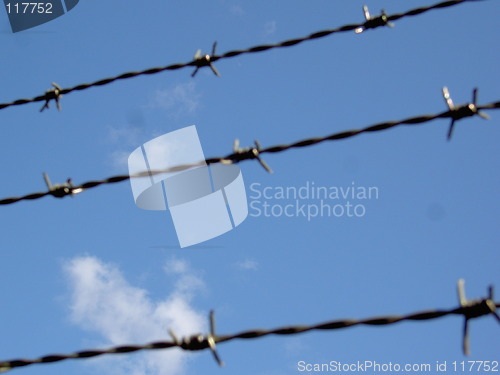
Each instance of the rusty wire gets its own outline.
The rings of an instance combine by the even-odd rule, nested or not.
[[[5,372],[15,368],[38,364],[59,362],[70,359],[85,359],[110,354],[121,354],[147,350],[167,349],[176,347],[188,351],[197,351],[209,349],[220,366],[224,365],[216,350],[216,344],[232,341],[238,339],[254,339],[270,335],[290,335],[319,330],[333,330],[351,327],[359,325],[382,326],[393,324],[404,321],[421,321],[432,320],[451,315],[464,316],[463,345],[464,354],[469,355],[468,323],[472,319],[491,314],[500,324],[500,317],[496,310],[500,304],[494,302],[493,287],[489,286],[487,298],[475,300],[467,300],[465,296],[464,280],[460,279],[457,284],[457,288],[460,306],[455,308],[444,310],[429,310],[403,315],[394,315],[357,320],[351,319],[331,321],[312,325],[298,325],[282,327],[274,329],[258,329],[245,331],[231,335],[216,335],[215,330],[214,312],[210,311],[210,334],[196,334],[178,339],[174,333],[170,330],[172,341],[162,341],[141,345],[129,345],[119,346],[107,349],[98,349],[88,350],[67,354],[53,354],[34,359],[17,359],[0,362],[0,372]]]
[[[216,61],[230,58],[245,54],[257,53],[274,49],[294,46],[306,41],[310,41],[332,35],[332,34],[351,31],[372,29],[389,25],[390,21],[395,21],[406,17],[419,15],[427,12],[431,10],[454,6],[462,3],[469,2],[484,1],[482,0],[451,0],[429,6],[417,8],[403,13],[397,13],[392,15],[388,15],[384,12],[379,16],[372,16],[363,23],[346,25],[333,29],[318,31],[304,37],[288,40],[273,44],[258,45],[247,49],[229,51],[221,55],[215,55],[215,42],[212,51],[212,55],[201,55],[199,50],[191,62],[177,63],[166,66],[152,68],[140,71],[132,71],[115,76],[88,83],[79,84],[75,86],[67,88],[62,88],[52,82],[54,88],[47,91],[43,94],[32,98],[18,99],[8,103],[0,103],[0,110],[8,107],[22,105],[35,102],[45,102],[41,110],[48,108],[51,100],[55,100],[60,111],[60,100],[62,96],[76,91],[80,91],[95,87],[107,85],[116,81],[132,78],[140,76],[156,74],[165,71],[170,71],[177,70],[188,67],[194,67],[197,69],[192,73],[193,77],[201,67],[210,67],[215,74],[219,75],[213,64]]]
[[[146,177],[159,174],[176,172],[203,165],[220,163],[225,164],[235,164],[245,160],[257,160],[270,173],[270,167],[261,159],[261,154],[282,152],[290,149],[307,147],[328,141],[334,141],[353,137],[360,134],[380,131],[402,125],[416,125],[426,123],[439,118],[451,118],[453,127],[455,122],[466,117],[477,116],[486,117],[482,110],[496,109],[500,108],[500,101],[493,102],[485,105],[478,105],[474,102],[477,98],[477,89],[474,89],[473,102],[459,106],[453,105],[450,110],[438,114],[413,117],[398,121],[391,121],[375,124],[364,128],[345,131],[321,137],[316,137],[305,139],[289,144],[285,144],[262,148],[259,142],[255,141],[255,146],[242,149],[239,145],[239,141],[235,142],[232,154],[222,157],[209,158],[194,164],[185,164],[162,170],[147,171],[131,175],[119,175],[99,180],[89,181],[77,186],[70,184],[57,185],[57,188],[43,192],[39,192],[17,197],[4,198],[0,200],[0,205],[9,205],[24,200],[35,200],[50,195],[59,198],[71,196],[101,185],[119,183],[133,178]],[[449,100],[449,93],[443,89],[443,93]]]

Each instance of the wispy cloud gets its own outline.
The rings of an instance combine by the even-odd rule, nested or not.
[[[114,126],[108,126],[107,129],[108,133],[107,137],[107,141],[115,147],[117,148],[111,152],[109,163],[112,167],[122,171],[127,168],[130,152],[143,142],[142,141],[145,137],[146,132],[142,123],[137,123],[128,118],[128,123],[120,127]]]
[[[205,285],[203,281],[199,275],[195,271],[191,269],[189,263],[184,260],[172,257],[165,263],[164,270],[167,274],[179,277],[175,285],[175,290],[183,293],[187,297],[191,298],[194,297],[193,292],[200,292],[205,290]]]
[[[203,280],[194,275],[187,262],[174,259],[167,263],[164,270],[171,270],[177,279],[169,295],[157,302],[149,296],[147,290],[131,285],[116,266],[104,262],[95,257],[87,256],[72,259],[64,267],[70,282],[71,294],[71,320],[83,329],[97,333],[103,338],[99,345],[120,345],[128,343],[145,343],[158,340],[168,340],[167,328],[173,329],[178,336],[188,335],[206,330],[205,323],[206,317],[195,310],[191,304],[193,298],[204,286]],[[99,366],[106,374],[159,375],[172,375],[184,372],[186,368],[187,354],[176,349],[157,352],[149,352],[116,358],[108,357],[93,362],[91,366]]]
[[[264,26],[264,36],[267,37],[271,36],[272,35],[276,32],[277,28],[277,22],[275,21],[268,21]]]
[[[235,266],[240,269],[249,270],[255,271],[258,270],[259,266],[258,262],[254,260],[248,259],[246,259],[246,260],[235,263]]]
[[[230,8],[230,10],[232,14],[237,16],[241,16],[245,15],[245,11],[243,9],[240,5],[232,5]]]
[[[186,83],[181,83],[169,88],[162,90],[156,90],[149,105],[150,108],[158,108],[168,110],[172,115],[177,116],[188,114],[194,114],[200,105],[201,94],[197,90],[195,82],[191,81]]]
[[[123,170],[127,167],[128,163],[128,159],[131,151],[127,151],[117,150],[112,152],[111,151],[110,160],[110,164],[115,168],[119,170]]]
[[[161,90],[156,90],[149,99],[147,104],[143,105],[142,109],[135,109],[128,114],[126,123],[120,126],[108,126],[108,133],[107,140],[114,146],[109,157],[108,164],[114,168],[121,171],[127,168],[130,153],[145,142],[150,140],[165,133],[164,128],[158,129],[146,122],[145,117],[152,109],[159,109],[167,112],[167,116],[171,117],[175,120],[182,120],[183,126],[186,126],[186,120],[190,122],[189,117],[195,114],[201,105],[201,95],[198,90],[194,81],[184,83],[180,83],[172,87]],[[162,151],[167,153],[167,148]],[[162,112],[162,117],[166,114]],[[176,155],[172,151],[171,155]]]
[[[307,349],[309,349],[305,343],[304,342],[303,338],[297,337],[289,337],[287,341],[285,342],[284,347],[287,356],[292,357],[296,357],[304,354]]]
[[[108,126],[108,138],[110,142],[116,143],[135,144],[139,142],[143,132],[142,128],[130,126],[126,126],[118,128],[119,127]]]

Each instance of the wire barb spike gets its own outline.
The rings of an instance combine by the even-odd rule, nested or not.
[[[229,51],[219,56],[215,56],[215,42],[211,55],[201,56],[201,51],[197,52],[195,56],[195,60],[183,63],[176,63],[165,66],[160,66],[146,69],[139,71],[131,71],[91,82],[78,84],[75,86],[65,88],[59,91],[60,94],[64,93],[66,95],[76,91],[81,91],[96,87],[101,87],[112,83],[121,80],[129,79],[145,75],[156,74],[167,71],[172,71],[189,67],[196,67],[196,71],[191,75],[194,76],[201,66],[209,66],[216,75],[220,76],[214,66],[207,62],[207,56],[210,58],[210,63],[220,60],[248,54],[259,53],[274,49],[283,48],[287,48],[298,45],[303,42],[310,41],[341,33],[350,32],[354,29],[356,33],[360,33],[369,28],[373,28],[381,26],[387,26],[391,27],[394,25],[389,21],[396,21],[408,17],[418,16],[434,10],[446,8],[469,2],[474,2],[479,0],[445,0],[445,1],[424,7],[409,10],[405,12],[388,15],[383,11],[381,16],[377,17],[370,16],[366,5],[363,9],[365,13],[365,23],[361,24],[340,26],[334,29],[329,29],[317,31],[303,37],[286,40],[272,44],[258,45],[248,48]],[[13,106],[17,106],[35,102],[43,102],[49,100],[44,93],[43,95],[27,99],[19,99],[6,103],[0,103],[0,110]]]
[[[259,329],[249,330],[229,335],[216,335],[215,328],[214,312],[210,311],[210,333],[206,335],[195,335],[179,340],[173,331],[168,330],[174,341],[151,342],[143,345],[128,345],[113,347],[106,349],[95,349],[64,354],[54,354],[32,359],[16,359],[5,361],[0,361],[0,373],[16,368],[45,363],[52,363],[74,359],[87,359],[104,355],[114,355],[122,353],[130,353],[145,350],[157,350],[178,347],[185,350],[199,350],[210,349],[221,367],[222,363],[215,349],[214,345],[239,339],[254,339],[271,335],[291,335],[314,331],[335,330],[362,325],[373,326],[391,325],[404,321],[428,321],[441,318],[445,316],[458,315],[464,316],[467,320],[492,313],[500,323],[500,318],[495,310],[500,307],[500,303],[493,301],[493,287],[489,287],[489,296],[485,299],[477,301],[467,301],[463,289],[463,281],[459,281],[458,292],[461,306],[450,309],[442,310],[435,309],[411,313],[406,315],[395,315],[372,317],[374,318],[336,320],[304,326],[300,325],[280,327],[272,329]]]
[[[469,320],[475,318],[490,314],[492,314],[500,324],[500,317],[496,311],[496,305],[494,301],[494,297],[493,286],[489,286],[488,293],[488,297],[480,300],[467,300],[465,292],[465,283],[464,279],[459,279],[457,283],[457,291],[461,312],[465,319],[464,321],[463,334],[463,351],[466,356],[470,355],[469,332]]]
[[[355,33],[361,33],[366,30],[370,29],[374,29],[383,26],[394,27],[393,23],[389,22],[388,17],[384,9],[381,10],[381,16],[374,16],[370,15],[368,8],[365,4],[363,7],[363,11],[365,19],[365,22],[362,26],[355,29]]]
[[[66,182],[62,184],[58,184],[52,185],[52,184],[48,175],[45,171],[43,174],[43,176],[46,184],[50,195],[57,198],[62,198],[69,195],[73,196],[83,191],[83,189],[79,188],[75,188],[72,182],[71,178],[68,178]]]
[[[175,345],[183,349],[183,350],[194,351],[202,350],[206,349],[210,349],[215,359],[219,366],[224,366],[224,362],[220,358],[216,350],[216,344],[215,321],[214,312],[215,311],[211,310],[209,315],[210,333],[205,335],[197,334],[179,339],[176,335],[173,330],[169,329],[168,331]]]
[[[50,89],[45,92],[45,103],[41,109],[40,108],[40,112],[42,112],[46,109],[50,109],[50,102],[51,100],[55,100],[58,111],[61,111],[60,99],[62,96],[61,92],[62,88],[58,85],[56,83],[52,82],[53,89]]]
[[[448,141],[451,140],[452,135],[454,127],[456,121],[466,117],[475,116],[479,116],[484,119],[489,119],[490,117],[485,113],[478,110],[477,103],[477,97],[478,89],[474,87],[472,98],[472,102],[470,103],[459,106],[455,106],[451,98],[449,91],[447,87],[443,87],[442,92],[443,97],[450,112],[451,121],[447,137]]]
[[[254,147],[240,148],[240,144],[239,139],[235,139],[233,147],[233,154],[229,157],[227,162],[230,163],[238,162],[243,160],[252,159],[256,159],[265,170],[269,173],[273,173],[273,171],[266,162],[262,159],[260,155],[262,148],[260,142],[257,140],[254,141]]]
[[[395,121],[387,121],[370,125],[362,128],[347,130],[319,137],[312,137],[303,139],[292,143],[276,145],[261,149],[259,141],[256,142],[256,147],[244,149],[239,149],[239,140],[235,141],[233,154],[207,159],[194,164],[187,164],[174,166],[166,169],[151,171],[151,170],[140,172],[135,174],[117,175],[98,180],[93,180],[85,182],[73,188],[73,194],[79,193],[99,186],[127,181],[133,178],[138,178],[148,176],[181,171],[191,168],[209,164],[217,164],[215,163],[227,164],[238,163],[245,160],[257,159],[268,172],[273,173],[269,167],[259,156],[265,153],[280,153],[288,150],[309,147],[328,142],[342,140],[360,135],[364,133],[371,133],[383,131],[404,125],[410,125],[421,124],[433,121],[437,119],[448,118],[452,117],[452,111],[445,111],[441,113],[421,115]],[[50,194],[50,192],[38,192],[25,195],[0,199],[0,206],[7,205],[26,200],[38,200]],[[479,110],[489,110],[500,109],[500,100],[482,105],[476,107]]]
[[[194,57],[194,64],[196,68],[192,74],[191,76],[194,77],[197,73],[200,68],[208,66],[216,76],[221,77],[220,73],[218,71],[213,64],[215,54],[216,50],[217,42],[214,42],[212,49],[212,53],[210,54],[201,55],[201,50],[197,50],[197,51]]]

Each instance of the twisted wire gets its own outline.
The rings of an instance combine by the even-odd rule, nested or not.
[[[383,26],[383,23],[374,27],[373,20],[368,20],[363,23],[346,25],[333,29],[318,31],[304,37],[288,40],[273,44],[258,45],[247,49],[229,51],[221,55],[207,55],[208,59],[201,59],[196,57],[191,61],[183,63],[177,63],[166,66],[152,68],[140,71],[133,71],[88,83],[79,84],[73,87],[67,88],[61,88],[54,84],[56,89],[48,90],[42,95],[31,98],[18,99],[11,102],[0,104],[0,110],[9,107],[22,105],[35,102],[45,102],[43,109],[48,108],[48,104],[50,100],[57,100],[59,105],[59,100],[61,96],[77,91],[86,90],[90,88],[107,85],[119,80],[129,79],[140,76],[157,74],[164,71],[170,71],[177,70],[188,67],[197,67],[210,66],[213,62],[246,54],[256,53],[266,51],[273,49],[289,47],[297,45],[303,42],[323,38],[333,34],[355,30],[361,27],[372,28]],[[475,2],[484,0],[451,0],[425,7],[418,8],[402,13],[398,13],[387,16],[387,20],[394,21],[407,17],[419,15],[435,9],[445,8],[468,2]]]
[[[430,310],[413,313],[406,315],[394,315],[357,320],[351,319],[337,320],[311,325],[297,325],[282,327],[274,329],[258,329],[245,331],[231,335],[195,335],[182,341],[175,339],[171,341],[161,341],[140,345],[124,345],[101,350],[95,349],[66,354],[53,354],[33,359],[17,359],[0,362],[0,372],[5,372],[15,368],[45,363],[51,363],[74,359],[85,359],[110,354],[121,354],[147,350],[169,349],[175,347],[190,351],[209,349],[216,350],[208,345],[211,339],[214,343],[223,343],[238,339],[254,339],[270,335],[290,335],[319,330],[335,330],[359,325],[378,326],[383,326],[405,321],[421,321],[432,320],[451,315],[462,315],[466,321],[486,315],[491,314],[495,315],[496,319],[500,319],[494,309],[500,308],[500,303],[495,303],[490,298],[469,302],[456,308],[445,310]]]
[[[314,137],[305,139],[289,144],[277,145],[265,148],[249,148],[242,150],[235,149],[234,152],[225,156],[206,159],[197,163],[180,165],[167,169],[147,171],[129,175],[119,175],[99,180],[88,181],[77,186],[65,187],[67,193],[61,192],[61,189],[34,193],[22,196],[6,198],[0,200],[0,205],[7,205],[26,200],[36,200],[44,197],[50,195],[57,197],[62,197],[66,195],[73,195],[76,190],[80,192],[107,184],[112,184],[122,182],[134,178],[153,176],[159,174],[176,172],[188,169],[193,167],[219,163],[228,164],[234,164],[246,160],[258,159],[262,163],[260,159],[260,154],[283,152],[290,149],[307,147],[319,144],[328,141],[334,141],[353,137],[363,133],[369,133],[381,131],[403,125],[417,125],[425,123],[441,118],[446,118],[457,119],[457,113],[461,113],[462,117],[472,116],[470,113],[462,112],[462,108],[468,108],[464,106],[453,110],[431,115],[423,115],[409,118],[398,121],[391,121],[374,124],[364,128],[351,130],[333,134],[322,137]],[[475,111],[496,109],[500,108],[500,101],[496,101],[485,105],[477,106]]]

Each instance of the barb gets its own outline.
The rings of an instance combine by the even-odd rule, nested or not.
[[[448,134],[448,140],[450,140],[452,135],[453,130],[455,123],[455,121],[465,117],[474,116],[476,115],[484,119],[488,119],[490,118],[487,114],[480,112],[477,106],[477,94],[478,90],[476,87],[473,91],[472,102],[458,107],[455,106],[452,100],[447,87],[442,88],[443,97],[449,109],[452,114],[452,118],[449,129]]]
[[[267,172],[273,173],[272,169],[269,166],[260,156],[261,151],[262,153],[262,148],[259,141],[257,140],[254,141],[255,147],[240,148],[239,143],[239,139],[235,139],[233,147],[233,153],[229,158],[221,160],[221,163],[226,164],[230,164],[237,163],[243,160],[256,159]]]
[[[210,333],[206,335],[195,335],[178,339],[172,331],[170,331],[173,341],[156,342],[144,345],[134,345],[122,346],[101,350],[90,350],[67,354],[59,354],[49,355],[35,359],[18,359],[0,362],[0,372],[5,372],[15,368],[44,363],[50,363],[73,359],[84,359],[109,354],[130,353],[145,350],[167,349],[177,347],[189,351],[210,349],[219,365],[223,365],[215,349],[215,344],[232,341],[238,339],[254,339],[270,335],[290,335],[319,330],[335,330],[359,325],[380,326],[389,325],[404,321],[421,321],[432,320],[451,315],[460,315],[465,317],[467,327],[467,322],[472,319],[491,314],[500,321],[499,317],[496,311],[500,304],[493,301],[493,287],[489,286],[489,296],[481,300],[467,301],[463,290],[463,280],[458,280],[458,286],[460,301],[460,306],[454,309],[442,310],[428,310],[405,315],[396,315],[358,320],[348,319],[331,321],[313,325],[299,325],[283,327],[269,330],[263,329],[250,330],[231,335],[215,336],[215,324],[213,311],[210,312]]]
[[[191,76],[194,77],[197,73],[199,69],[206,66],[210,67],[213,72],[216,76],[221,77],[220,73],[218,71],[213,64],[212,61],[213,56],[215,56],[216,47],[218,42],[214,42],[211,55],[208,54],[201,56],[201,50],[197,50],[193,60],[197,62],[195,71],[193,72]]]
[[[450,118],[454,121],[471,116],[470,108],[471,104],[457,108],[454,108],[448,111],[432,115],[423,115],[398,121],[383,122],[363,128],[359,129],[350,130],[321,137],[315,137],[301,140],[294,143],[273,146],[266,148],[262,148],[259,142],[255,140],[255,146],[242,149],[239,146],[239,140],[236,140],[233,147],[233,153],[226,156],[207,159],[194,164],[189,164],[181,165],[166,169],[160,170],[147,171],[131,175],[119,175],[100,180],[86,182],[78,186],[71,185],[71,194],[76,194],[95,187],[106,184],[112,184],[128,180],[132,178],[147,177],[159,174],[176,172],[207,164],[214,164],[218,163],[229,164],[235,164],[245,160],[251,160],[256,159],[268,172],[272,172],[269,166],[262,160],[261,155],[265,153],[276,153],[283,152],[290,149],[307,147],[319,144],[328,141],[334,141],[353,137],[363,133],[369,133],[381,131],[402,125],[416,125],[426,123],[441,118]],[[34,193],[25,196],[5,198],[0,200],[0,205],[9,205],[24,200],[34,200],[42,198],[48,195],[54,195],[49,186],[49,191]],[[474,104],[474,113],[484,117],[484,114],[479,113],[480,110],[496,109],[500,108],[500,101],[478,106]],[[470,110],[461,110],[466,107]]]
[[[66,196],[73,196],[76,194],[80,193],[84,190],[73,186],[71,178],[68,178],[66,183],[61,184],[57,184],[53,185],[52,184],[47,173],[43,172],[43,176],[48,189],[48,193],[54,197],[58,198],[62,198]]]
[[[441,9],[468,2],[484,1],[482,0],[452,0],[425,7],[417,8],[403,13],[399,13],[391,15],[386,15],[384,11],[380,17],[371,17],[367,9],[365,13],[365,22],[357,24],[349,24],[333,29],[319,31],[301,38],[287,40],[276,44],[259,45],[246,49],[229,51],[219,56],[215,55],[215,42],[212,50],[212,54],[201,56],[201,51],[197,53],[192,61],[184,63],[177,63],[166,66],[147,69],[140,71],[133,71],[121,74],[117,76],[103,79],[94,82],[79,84],[73,87],[62,89],[58,86],[54,86],[57,91],[50,90],[43,95],[28,99],[18,99],[8,103],[4,103],[0,104],[0,110],[9,107],[22,105],[34,102],[47,102],[42,109],[48,108],[48,104],[50,100],[55,100],[60,110],[59,101],[60,96],[68,94],[76,91],[80,91],[95,87],[107,85],[119,80],[134,78],[139,76],[156,74],[166,71],[177,70],[188,67],[195,67],[196,69],[192,75],[193,77],[201,67],[209,66],[216,75],[221,76],[212,64],[217,61],[230,58],[245,54],[257,53],[273,49],[289,47],[297,45],[303,42],[323,38],[338,33],[360,30],[364,30],[381,26],[390,25],[390,21],[395,21],[407,17],[419,15],[435,9]]]
[[[385,10],[381,9],[381,15],[374,17],[370,15],[367,5],[363,5],[363,10],[366,22],[363,26],[355,29],[355,33],[361,33],[366,30],[386,26],[393,28],[394,24],[388,21],[388,18]]]
[[[51,100],[55,100],[58,111],[61,111],[60,100],[62,96],[61,92],[62,90],[60,86],[53,82],[52,83],[53,89],[50,89],[46,91],[45,96],[45,102],[44,106],[40,109],[40,112],[42,112],[46,109],[50,109],[50,102]]]
[[[174,342],[177,346],[185,350],[190,351],[197,351],[206,349],[210,349],[216,361],[221,367],[225,365],[220,358],[216,350],[216,343],[217,337],[215,333],[215,321],[214,312],[212,309],[209,316],[210,330],[210,334],[202,335],[198,334],[182,338],[180,341],[172,330],[168,331]]]
[[[488,297],[482,300],[474,300],[468,301],[466,297],[464,285],[466,284],[463,278],[457,281],[457,290],[459,302],[464,316],[463,341],[463,352],[466,356],[470,355],[469,333],[468,326],[470,319],[485,315],[492,314],[500,324],[500,317],[496,311],[496,307],[500,307],[494,303],[494,295],[493,286],[490,286],[488,290]]]

